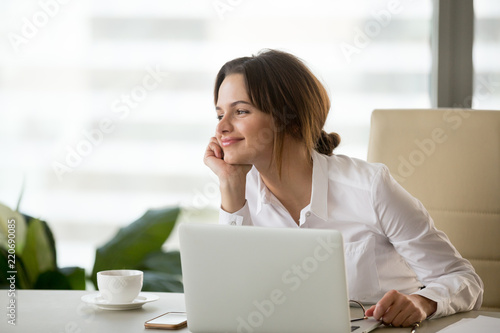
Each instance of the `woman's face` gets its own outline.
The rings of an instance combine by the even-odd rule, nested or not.
[[[265,114],[252,105],[246,89],[244,78],[243,74],[231,74],[226,77],[220,86],[216,108],[217,115],[219,122],[216,128],[216,137],[224,152],[224,160],[230,164],[247,164],[267,166],[271,160],[272,156],[274,129],[272,118],[269,114]]]

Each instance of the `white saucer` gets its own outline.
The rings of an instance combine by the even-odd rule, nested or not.
[[[91,294],[82,296],[81,299],[84,303],[91,304],[98,306],[100,308],[107,310],[125,310],[136,309],[142,307],[142,305],[146,303],[155,301],[159,299],[159,296],[151,294],[145,293],[140,293],[133,301],[129,303],[114,304],[107,302],[109,301],[104,300],[100,293]]]

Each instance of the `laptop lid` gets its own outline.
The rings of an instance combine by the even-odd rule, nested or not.
[[[181,259],[188,325],[190,332],[236,332],[240,333],[277,332],[301,333],[306,332],[351,332],[342,236],[337,230],[272,228],[197,224],[181,224],[179,230]]]

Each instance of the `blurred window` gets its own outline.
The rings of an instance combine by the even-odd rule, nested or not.
[[[473,64],[474,68],[474,89],[473,108],[480,109],[500,110],[500,3],[495,0],[474,0],[475,23],[474,30]]]
[[[311,0],[307,1],[221,0],[166,1],[156,0],[108,2],[104,1],[73,1],[63,4],[55,0],[29,1],[4,0],[0,4],[0,31],[3,37],[0,46],[0,149],[3,160],[0,166],[0,200],[14,207],[24,176],[26,185],[21,210],[31,215],[47,220],[55,232],[61,265],[79,265],[88,268],[93,264],[95,246],[109,239],[119,226],[128,224],[149,208],[170,205],[181,205],[187,209],[183,220],[216,221],[219,196],[216,180],[202,160],[206,145],[216,126],[212,92],[215,75],[222,65],[233,58],[253,54],[264,48],[274,48],[288,51],[302,58],[325,84],[330,94],[333,106],[325,129],[340,133],[343,142],[336,152],[366,159],[370,117],[374,108],[430,108],[429,79],[431,55],[429,39],[432,6],[430,1],[357,0],[353,1]],[[484,52],[498,52],[497,32],[483,38]],[[486,9],[481,25],[487,30],[494,22],[488,18]],[[478,67],[482,76],[491,69],[485,64]]]

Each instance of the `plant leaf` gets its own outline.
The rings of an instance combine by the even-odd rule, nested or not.
[[[54,264],[54,267],[57,268],[57,259],[55,241],[53,234],[47,222],[44,221],[39,219],[36,219],[30,216],[23,214],[22,214],[29,225],[30,221],[34,220],[38,220],[41,224],[44,230],[48,244],[48,245],[51,250],[49,254],[52,256],[52,260]]]
[[[11,277],[10,276],[7,272],[11,270],[8,266],[8,254],[5,249],[1,248],[0,249],[0,289],[9,289],[10,283],[9,279],[8,281],[7,278]],[[14,282],[15,282],[15,286],[17,290],[19,287],[17,281],[17,277]]]
[[[52,235],[47,233],[48,228],[45,222],[37,219],[31,219],[28,223],[28,227],[26,237],[26,244],[22,252],[17,254],[22,259],[29,284],[34,286],[40,274],[49,271],[56,271],[55,250]]]
[[[28,289],[32,287],[32,285],[29,280],[27,271],[26,270],[25,266],[21,257],[17,256],[16,257],[16,266],[17,274],[16,285],[18,285],[19,289]]]
[[[182,282],[179,277],[166,273],[154,271],[144,271],[143,287],[142,291],[170,292],[176,292],[183,293],[183,286]]]
[[[25,245],[27,228],[26,221],[22,215],[15,211],[14,211],[4,204],[0,203],[0,248],[9,249],[7,248],[8,232],[8,221],[12,219],[16,220],[15,225],[15,230],[16,252],[18,253],[22,252]]]
[[[75,290],[85,290],[86,288],[86,280],[85,271],[83,268],[77,267],[63,267],[65,268],[60,268],[59,271],[62,275],[64,275],[68,282],[70,286],[70,289]]]
[[[149,210],[140,218],[126,227],[120,229],[118,233],[107,243],[97,249],[95,261],[91,278],[97,289],[96,276],[97,272],[104,270],[115,269],[134,269],[140,267],[143,259],[151,252],[159,251],[171,232],[175,224],[180,211],[179,207],[154,210]]]
[[[160,252],[154,252],[148,255],[144,260],[140,269],[145,270],[157,271],[173,275],[182,276],[181,266],[180,251],[172,251],[164,252],[158,251]]]
[[[16,289],[26,289],[31,287],[26,275],[23,263],[21,257],[17,256],[15,258],[15,269],[12,269],[9,265],[9,260],[12,260],[12,257],[9,257],[7,250],[0,248],[0,289],[9,289],[11,283],[7,280],[12,274],[8,271],[16,271],[15,285]]]
[[[64,290],[71,289],[70,283],[66,277],[59,271],[45,271],[39,275],[32,289],[53,289]]]

